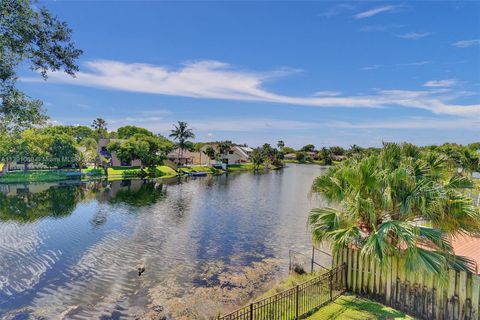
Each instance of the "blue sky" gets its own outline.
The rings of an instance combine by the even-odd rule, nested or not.
[[[74,79],[62,74],[51,74],[47,82],[27,71],[22,72],[20,85],[30,96],[42,99],[53,121],[65,124],[90,124],[95,117],[105,117],[111,129],[127,124],[142,126],[156,132],[167,134],[173,123],[180,119],[189,122],[197,135],[197,141],[220,140],[226,139],[255,146],[266,142],[274,144],[280,139],[295,148],[312,142],[315,146],[348,145],[377,146],[383,141],[407,141],[422,145],[447,142],[469,143],[480,139],[480,3],[472,1],[456,2],[437,1],[385,2],[243,2],[67,1],[43,2],[50,10],[69,23],[77,46],[84,50],[78,76]]]

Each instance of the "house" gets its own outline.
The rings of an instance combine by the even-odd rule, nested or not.
[[[183,151],[178,148],[169,153],[166,158],[176,165],[200,165],[205,163],[202,163],[202,156],[201,152],[194,152],[184,149]],[[204,154],[203,153],[203,157],[206,161],[208,157]]]
[[[296,160],[296,154],[294,153],[287,153],[289,154],[285,154],[284,157],[285,160]]]
[[[98,154],[106,158],[110,159],[110,162],[111,166],[141,166],[141,161],[137,159],[132,160],[134,161],[127,162],[123,162],[116,156],[115,152],[109,152],[107,148],[108,145],[112,142],[118,141],[120,142],[125,141],[120,139],[99,138],[99,140],[97,146],[97,150]]]
[[[250,156],[254,149],[248,147],[242,146],[233,145],[227,153],[219,156],[220,161],[225,164],[235,164],[246,163],[250,161]],[[202,147],[200,151],[202,155],[202,163],[210,165],[216,161],[210,159],[205,153],[208,147],[212,147],[217,154],[219,151],[218,144],[209,144]]]

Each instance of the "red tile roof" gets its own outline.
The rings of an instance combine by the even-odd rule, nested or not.
[[[477,273],[480,274],[480,236],[467,236],[461,235],[463,236],[457,236],[452,239],[452,244],[454,251],[456,255],[464,256],[474,260],[477,265]]]

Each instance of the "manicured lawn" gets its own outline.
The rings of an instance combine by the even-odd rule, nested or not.
[[[409,316],[408,316],[401,312],[376,302],[353,295],[344,295],[318,310],[315,314],[314,314],[306,319],[311,320],[344,319],[344,320],[351,319],[363,320],[366,319],[415,319]]]
[[[89,168],[81,169],[82,173],[86,173],[90,176],[104,176],[105,174],[105,172],[103,168],[97,167],[98,168],[91,167],[87,167]]]
[[[118,177],[133,177],[141,175],[141,171],[140,167],[108,167],[108,176],[113,178]],[[153,171],[153,173],[151,169],[146,169],[150,174],[156,177],[164,177],[164,178],[177,176],[177,174],[174,169],[167,166],[157,166]]]
[[[224,172],[223,170],[214,168],[213,167],[203,166],[198,166],[192,165],[194,166],[187,166],[179,168],[180,170],[181,171],[185,173],[196,172],[206,172],[210,174],[220,174]]]
[[[67,176],[67,172],[72,172],[73,170],[66,171],[48,170],[30,170],[26,172],[22,171],[10,171],[0,178],[0,183],[12,183],[35,182],[43,182],[58,181],[70,179],[71,178]]]
[[[253,163],[244,163],[240,164],[231,164],[227,166],[227,170],[230,172],[241,171],[252,171],[254,170],[254,166]],[[270,165],[269,169],[278,169],[280,168]],[[257,169],[262,170],[266,169],[264,168],[266,167],[262,165]]]

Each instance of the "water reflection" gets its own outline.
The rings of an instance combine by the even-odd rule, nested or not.
[[[166,197],[166,189],[163,184],[156,182],[148,182],[140,180],[111,181],[101,181],[82,183],[57,183],[22,185],[4,185],[0,190],[0,221],[14,221],[26,223],[45,218],[60,218],[70,215],[75,209],[78,203],[88,200],[96,199],[100,202],[104,201],[114,204],[127,204],[136,207],[151,205]],[[97,225],[103,224],[106,217],[105,213],[99,212],[92,220],[92,224]]]
[[[135,181],[98,182],[73,185],[56,185],[48,184],[10,187],[1,193],[0,248],[0,316],[11,317],[22,315],[39,318],[51,318],[61,316],[74,319],[148,318],[155,305],[160,306],[175,319],[200,319],[233,308],[249,299],[253,293],[264,289],[288,268],[288,249],[308,250],[310,243],[305,220],[310,207],[318,205],[318,199],[310,199],[306,196],[314,178],[323,172],[318,166],[292,166],[284,170],[262,174],[244,173],[162,183]],[[146,271],[139,277],[136,268],[139,262],[145,263]],[[36,205],[44,205],[43,209],[35,210]]]

